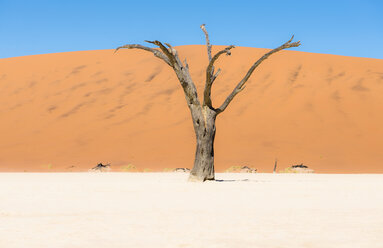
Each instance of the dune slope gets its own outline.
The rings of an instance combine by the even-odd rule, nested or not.
[[[160,60],[143,51],[123,50],[113,55],[113,50],[73,52],[0,59],[0,171],[80,171],[87,170],[98,162],[111,163],[114,170],[121,170],[130,164],[141,170],[161,171],[165,168],[191,167],[193,163],[195,141],[191,120],[181,88],[172,70]],[[249,81],[246,88],[218,118],[215,152],[216,168],[220,172],[233,165],[248,165],[264,172],[271,172],[276,158],[280,169],[296,163],[304,163],[318,172],[333,173],[383,173],[383,128],[383,60],[308,53],[291,51],[283,51],[271,57],[260,66]],[[218,107],[254,61],[268,49],[263,49],[239,47],[233,50],[231,57],[223,57],[216,66],[223,70],[213,87],[213,104]],[[201,95],[203,88],[207,56],[204,46],[183,46],[178,48],[181,57],[188,59],[191,73]]]

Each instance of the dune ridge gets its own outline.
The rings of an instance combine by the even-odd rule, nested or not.
[[[94,166],[99,162],[110,163],[115,172],[131,164],[138,170],[162,171],[166,168],[192,167],[196,143],[190,117],[181,88],[172,70],[160,60],[145,52],[134,50],[122,50],[115,54],[110,50],[100,50],[39,55],[0,59],[0,116],[1,120],[0,171],[85,171]],[[383,128],[383,60],[289,51],[284,51],[272,56],[260,66],[250,79],[245,90],[234,100],[225,113],[218,117],[215,151],[216,171],[223,171],[230,166],[245,165],[257,168],[260,172],[271,172],[277,157],[279,170],[294,164],[304,163],[317,172],[326,173],[383,173]],[[232,56],[222,58],[216,65],[223,71],[213,86],[213,106],[219,106],[255,60],[269,49],[237,47],[232,52]],[[192,76],[197,86],[200,98],[203,89],[207,56],[204,46],[194,45],[177,47],[181,58],[187,58]],[[223,46],[214,46],[215,51]]]

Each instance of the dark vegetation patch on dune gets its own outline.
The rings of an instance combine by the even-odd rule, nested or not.
[[[304,84],[298,84],[292,87],[293,90],[300,88],[303,88],[304,86]]]
[[[123,104],[126,97],[134,91],[136,87],[136,83],[132,83],[128,85],[125,88],[125,89],[122,94],[119,95],[119,99],[118,102],[119,104]]]
[[[160,92],[156,92],[151,98],[152,99],[154,99],[161,96],[168,96],[168,97],[172,95],[174,91],[175,92],[177,89],[178,91],[178,87],[174,87],[169,89],[158,91]]]
[[[70,110],[59,116],[59,118],[65,118],[71,115],[76,113],[79,109],[85,105],[84,101],[83,103],[78,104]]]
[[[105,78],[98,80],[94,81],[94,83],[99,84],[106,82],[110,81],[108,80],[110,79]]]
[[[96,94],[105,95],[109,94],[114,91],[114,88],[112,87],[108,88],[104,88],[100,90],[93,92]]]
[[[106,95],[111,93],[116,89],[112,87],[108,87],[110,88],[105,88],[95,91],[88,92],[83,95],[83,97],[87,98],[88,97],[92,96],[93,95]]]
[[[362,92],[366,92],[370,90],[369,88],[365,87],[362,83],[364,79],[365,78],[361,78],[353,87],[351,87],[352,90]]]
[[[338,79],[344,76],[345,76],[345,72],[344,71],[337,74],[333,75],[333,70],[331,66],[328,71],[328,75],[326,81],[329,83],[327,84],[331,84],[333,81]]]
[[[127,104],[122,104],[120,105],[119,105],[109,110],[108,112],[112,112],[112,113],[120,109],[124,108]]]
[[[151,108],[152,108],[154,104],[152,103],[147,103],[143,108],[142,110],[132,116],[128,118],[126,118],[120,121],[113,123],[110,125],[108,126],[114,126],[118,125],[125,124],[133,120],[138,117],[143,116],[148,112],[149,112]]]
[[[71,91],[73,91],[79,88],[84,87],[88,84],[84,82],[83,83],[77,84],[71,87],[70,90]]]
[[[161,73],[162,69],[162,67],[159,67],[155,68],[149,76],[148,76],[144,82],[150,82],[157,76]]]
[[[68,78],[79,73],[85,68],[87,67],[86,65],[82,65],[80,66],[74,67],[71,72],[68,73],[65,78]]]
[[[104,119],[110,119],[116,116],[114,115],[116,114],[110,114],[106,116],[105,115]]]
[[[305,111],[312,112],[314,111],[314,104],[311,102],[307,102],[303,105],[305,106],[303,107]]]
[[[50,113],[51,113],[58,108],[57,107],[56,105],[50,105],[52,106],[48,107],[47,111]]]
[[[338,102],[340,102],[341,98],[338,90],[334,91],[331,95],[330,98]]]
[[[18,88],[14,90],[11,94],[11,95],[15,95],[19,94],[22,90],[24,88]]]
[[[286,82],[290,85],[294,84],[298,77],[302,68],[302,65],[299,65],[292,73],[288,79],[288,82]]]
[[[92,92],[87,92],[87,93],[82,96],[84,97],[88,97],[92,95]]]
[[[82,70],[88,66],[84,65],[80,65],[82,66],[78,66],[74,68],[73,69],[71,73],[73,74],[77,74],[78,73]]]
[[[31,81],[28,86],[29,88],[33,88],[37,83],[36,81]]]
[[[91,77],[95,77],[102,74],[104,72],[101,71],[99,71],[91,75]]]
[[[148,112],[149,112],[151,108],[152,108],[154,104],[152,103],[147,103],[141,111],[137,113],[134,117],[137,117],[143,115]]]
[[[144,81],[147,82],[151,82],[159,73],[160,72],[155,72],[149,75],[149,77]]]
[[[63,114],[62,114],[57,118],[66,118],[72,115],[77,113],[80,109],[94,102],[96,100],[90,100],[92,101],[88,101],[80,103],[76,105],[71,109]]]
[[[262,87],[260,91],[262,94],[275,82],[272,80],[263,86]]]

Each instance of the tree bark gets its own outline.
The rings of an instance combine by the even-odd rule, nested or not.
[[[192,112],[193,121],[196,137],[196,150],[194,164],[193,168],[190,173],[189,181],[200,181],[213,180],[215,179],[214,164],[214,142],[216,130],[215,123],[217,112],[207,106],[203,106],[196,110],[191,109],[194,114]]]

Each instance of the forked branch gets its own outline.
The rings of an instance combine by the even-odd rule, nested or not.
[[[212,83],[212,76],[214,73],[214,64],[222,54],[227,54],[225,55],[230,56],[231,54],[230,50],[236,47],[234,45],[230,45],[232,46],[227,47],[224,49],[216,53],[212,59],[210,61],[206,71],[207,83]]]
[[[170,49],[167,48],[159,41],[158,40],[152,41],[145,40],[145,42],[153,44],[159,47],[162,52],[168,57],[173,67],[175,65],[176,61],[175,56],[174,58],[174,54],[171,53]],[[169,43],[168,46],[170,46]]]
[[[120,49],[124,48],[131,49],[139,49],[151,52],[157,57],[161,59],[167,63],[171,67],[172,67],[177,76],[178,79],[184,91],[188,104],[200,105],[198,98],[197,91],[195,86],[191,78],[187,64],[183,65],[179,58],[176,50],[169,44],[165,42],[166,46],[159,41],[155,40],[156,41],[145,41],[158,46],[160,50],[136,44],[130,44],[119,47],[114,51],[116,52]]]
[[[139,49],[147,51],[153,53],[154,55],[155,56],[165,61],[168,65],[172,66],[169,59],[165,54],[160,51],[156,49],[140,45],[141,44],[128,44],[119,47],[115,49],[115,54],[118,50],[123,49]]]
[[[292,42],[294,35],[293,35],[289,41],[265,54],[253,64],[244,77],[237,85],[234,89],[226,99],[222,105],[217,109],[216,110],[218,114],[224,111],[237,94],[242,91],[245,87],[245,84],[248,80],[256,68],[265,60],[271,55],[284,49],[290,48],[292,47],[296,47],[301,46],[300,41],[296,42]]]
[[[212,46],[210,42],[208,33],[206,29],[205,24],[202,24],[200,27],[204,33],[205,34],[207,51],[208,54],[209,64],[206,70],[206,81],[205,85],[204,94],[203,105],[207,106],[212,109],[213,109],[211,98],[211,91],[212,85],[214,81],[217,77],[221,71],[220,69],[215,73],[214,63],[222,54],[231,55],[231,54],[230,50],[235,47],[233,46],[229,46],[215,54],[213,58],[212,55]]]
[[[212,59],[210,61],[208,66],[206,70],[206,80],[204,92],[204,105],[209,106],[207,107],[212,108],[211,96],[211,92],[212,84],[219,74],[221,70],[219,68],[217,72],[217,73],[214,74],[214,64],[222,54],[231,55],[231,54],[230,50],[236,47],[232,45],[216,53]]]

